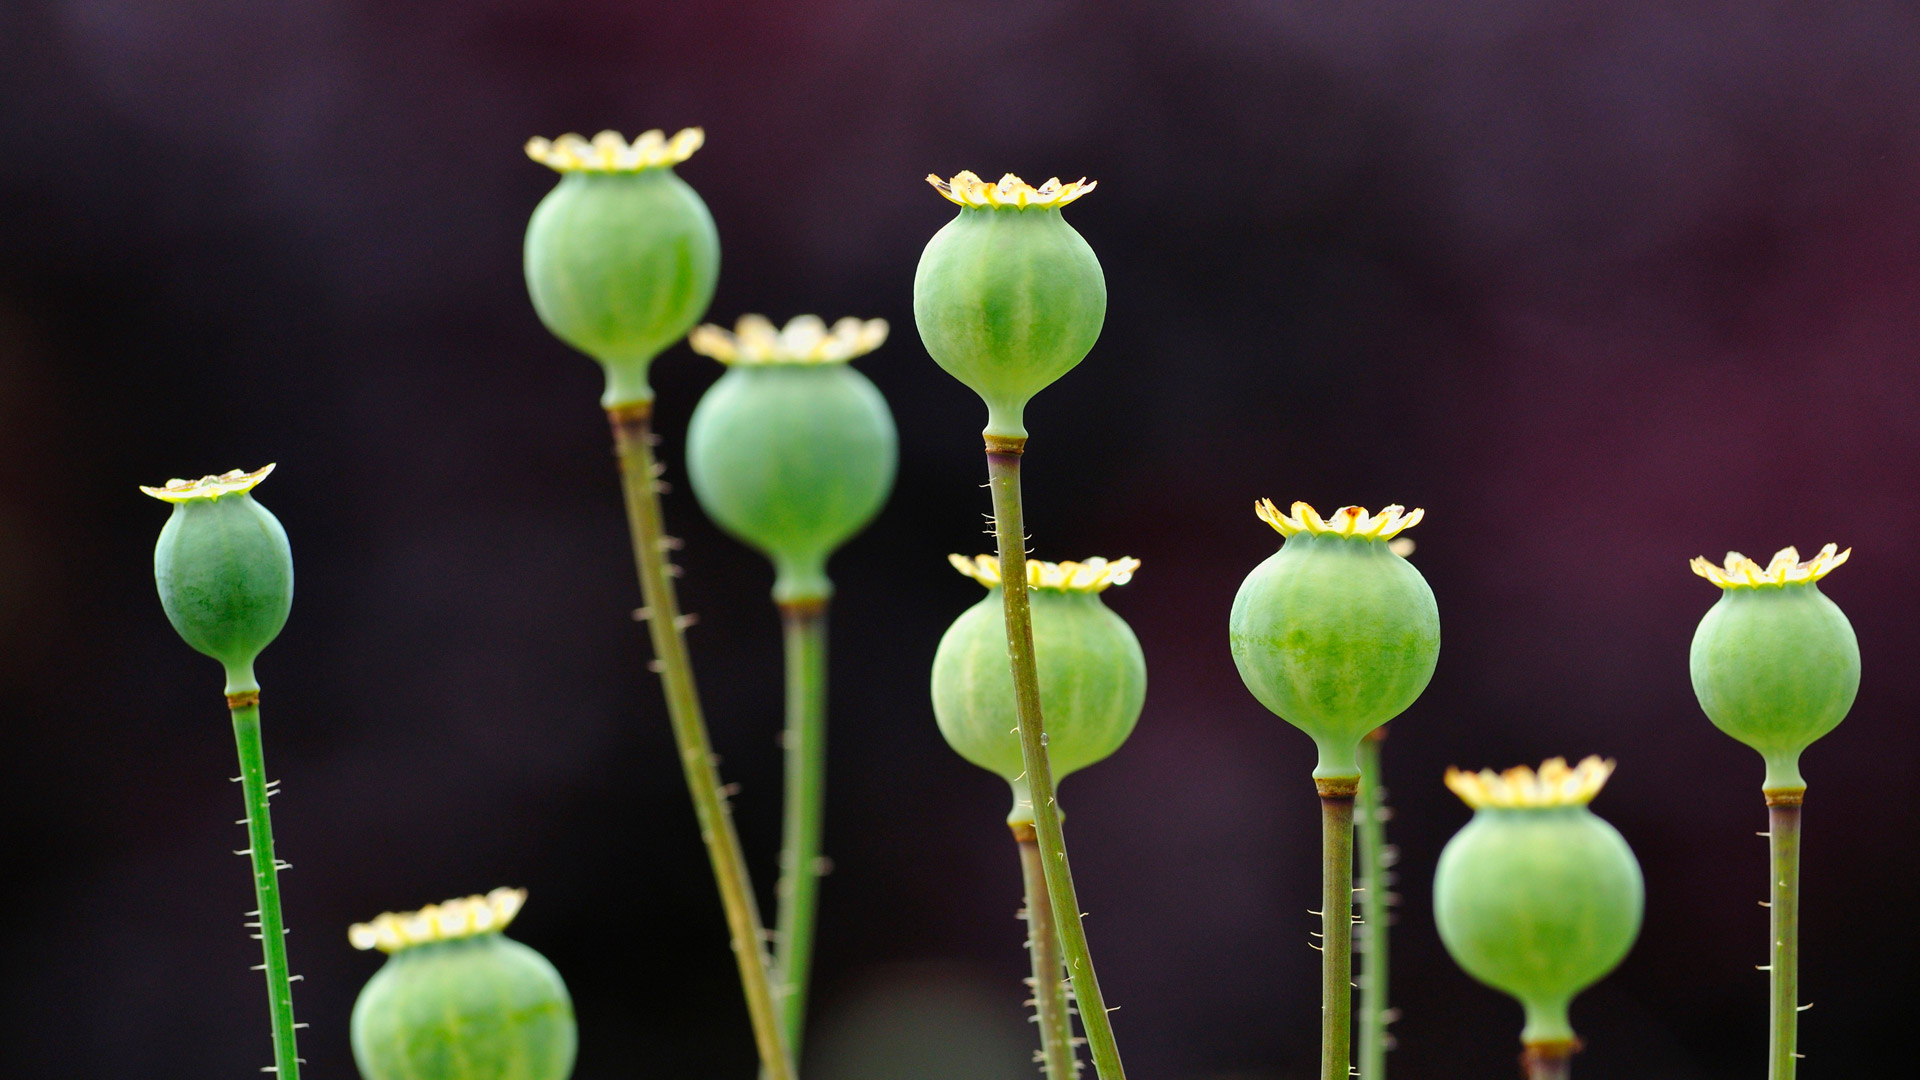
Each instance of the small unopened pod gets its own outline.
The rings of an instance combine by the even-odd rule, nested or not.
[[[1446,784],[1476,811],[1470,822],[1448,842],[1439,858],[1434,884],[1434,919],[1446,949],[1469,975],[1520,1000],[1527,1018],[1521,1038],[1531,1055],[1565,1057],[1579,1046],[1567,1015],[1572,998],[1614,969],[1635,942],[1643,918],[1644,888],[1640,866],[1621,834],[1587,808],[1613,770],[1613,763],[1591,756],[1572,768],[1556,757],[1536,771],[1523,766],[1501,773],[1448,770]]]
[[[504,888],[400,914],[388,913],[350,928],[349,939],[357,949],[380,949],[390,957],[359,994],[351,1017],[351,1045],[363,1080],[566,1080],[572,1070],[578,1044],[572,1001],[558,972],[541,954],[501,933],[525,903],[526,891]]]
[[[1806,788],[1798,766],[1801,752],[1844,720],[1855,698],[1860,681],[1860,656],[1856,636],[1845,614],[1816,584],[1851,555],[1829,543],[1812,559],[1802,563],[1795,548],[1781,549],[1766,567],[1732,551],[1721,567],[1696,557],[1692,570],[1722,589],[1721,596],[1698,625],[1690,651],[1691,682],[1703,710],[1718,728],[1762,754],[1767,767],[1763,787],[1769,794],[1792,795]]]
[[[156,545],[154,559],[156,583],[165,614],[180,636],[194,649],[221,662],[227,670],[228,695],[258,691],[253,670],[254,659],[278,636],[289,616],[293,591],[293,566],[287,534],[276,517],[253,498],[251,491],[274,470],[271,464],[249,474],[238,470],[193,481],[175,479],[160,487],[142,487],[143,492],[174,506]]]
[[[1358,742],[1370,732],[1404,711],[1424,691],[1435,669],[1440,642],[1437,604],[1424,576],[1403,556],[1411,542],[1394,538],[1423,519],[1424,510],[1389,506],[1375,516],[1358,506],[1343,507],[1326,520],[1302,501],[1282,515],[1270,500],[1260,500],[1255,513],[1285,538],[1282,546],[1244,580],[1230,612],[1230,649],[1246,686],[1263,705],[1313,738],[1319,751],[1314,777],[1321,781],[1359,778]]]
[[[1027,562],[1035,658],[1049,763],[1055,780],[1113,754],[1131,734],[1143,708],[1146,680],[1144,654],[1131,628],[1100,600],[1105,588],[1129,581],[1139,560],[1093,558],[1080,563]],[[989,588],[986,596],[952,623],[937,649],[932,676],[932,698],[936,720],[949,745],[967,760],[1008,780],[1015,794],[1009,825],[1033,824],[1034,817],[1022,757],[1007,642],[1003,594],[997,561],[984,554],[969,560],[957,554],[949,557],[955,568]]]
[[[779,331],[762,316],[740,318],[733,332],[711,325],[696,329],[689,340],[694,350],[728,365],[728,371],[703,396],[690,419],[686,458],[692,487],[705,512],[726,531],[765,554],[776,566],[775,600],[781,604],[825,599],[832,591],[824,570],[829,555],[871,521],[889,495],[897,467],[897,435],[891,412],[876,386],[847,362],[878,347],[887,338],[887,322],[844,317],[829,328],[818,316],[797,316]]]
[[[608,379],[602,404],[609,409],[652,401],[647,369],[655,356],[684,336],[705,312],[717,282],[719,251],[718,233],[704,201],[673,171],[704,143],[703,130],[689,127],[668,138],[660,130],[648,131],[629,144],[616,132],[603,131],[590,141],[572,133],[553,140],[534,138],[525,147],[530,157],[562,174],[559,184],[537,205],[528,226],[524,247],[524,270],[530,297],[541,320],[557,337],[602,363]]]
[[[1064,184],[1053,178],[1036,189],[1011,174],[992,184],[965,170],[949,180],[929,176],[927,180],[961,211],[929,241],[918,264],[914,286],[914,317],[928,354],[945,370],[980,395],[989,410],[988,436],[1024,438],[1023,411],[1029,399],[1081,362],[1095,343],[1103,326],[1107,300],[1103,271],[1089,244],[1063,217],[1061,208],[1095,189],[1086,179]]]

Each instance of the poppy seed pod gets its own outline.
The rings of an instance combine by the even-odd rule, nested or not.
[[[1830,544],[1804,564],[1792,546],[1779,551],[1765,568],[1737,553],[1729,553],[1722,568],[1696,557],[1691,568],[1723,590],[1720,598],[1699,623],[1690,650],[1691,683],[1704,712],[1718,728],[1760,753],[1766,762],[1765,792],[1787,794],[1805,790],[1797,762],[1806,747],[1841,723],[1854,701],[1861,675],[1857,638],[1844,612],[1820,591],[1817,582],[1851,555]]]
[[[1029,399],[1078,364],[1097,340],[1105,318],[1106,290],[1102,269],[1090,246],[1062,215],[1061,208],[1094,189],[1094,183],[1083,180],[1063,185],[1055,178],[1035,189],[1009,173],[997,184],[987,184],[969,171],[945,181],[930,175],[928,181],[962,210],[929,241],[918,264],[914,287],[914,318],[928,353],[945,370],[980,395],[990,411],[986,435],[1024,439],[1023,410]]]
[[[733,333],[710,325],[696,329],[690,341],[695,351],[727,363],[730,370],[707,391],[692,414],[687,437],[688,473],[695,494],[707,514],[727,531],[770,557],[777,569],[774,599],[780,603],[824,599],[832,592],[824,568],[830,554],[872,520],[891,490],[897,463],[897,434],[887,403],[873,383],[846,363],[884,343],[888,328],[884,320],[841,319],[830,332],[820,318],[802,315],[777,332],[764,317],[742,317]]]
[[[1566,1015],[1572,998],[1619,965],[1638,935],[1644,907],[1644,884],[1638,863],[1622,835],[1586,807],[1612,772],[1613,764],[1591,756],[1570,769],[1562,758],[1547,761],[1538,772],[1521,766],[1503,773],[1448,771],[1446,784],[1476,811],[1472,819],[1442,850],[1434,882],[1434,916],[1442,941],[1458,964],[1475,978],[1520,1000],[1527,1014],[1522,1039],[1529,1047],[1579,1045]]]
[[[249,474],[236,470],[194,481],[175,479],[160,487],[142,487],[142,491],[174,506],[155,548],[155,576],[160,599],[171,624],[189,645],[226,666],[228,695],[259,690],[253,671],[253,660],[278,636],[289,615],[293,590],[293,567],[287,534],[277,519],[249,493],[274,470],[271,464]]]
[[[1132,629],[1101,601],[1099,594],[1111,585],[1127,583],[1140,561],[1092,558],[1083,563],[1027,561],[1034,647],[1049,764],[1055,780],[1115,753],[1131,733],[1143,708],[1147,672],[1142,651]],[[954,554],[949,557],[956,569],[988,587],[988,595],[957,618],[939,643],[932,671],[932,698],[936,720],[948,744],[965,759],[1008,780],[1016,796],[1009,825],[1031,824],[1034,818],[1021,754],[998,562],[985,555],[969,560]]]
[[[1425,512],[1391,505],[1372,517],[1362,507],[1346,506],[1324,521],[1307,503],[1293,503],[1292,516],[1282,515],[1269,500],[1259,502],[1255,512],[1286,538],[1281,548],[1245,578],[1230,613],[1230,646],[1243,682],[1262,704],[1313,738],[1319,751],[1315,779],[1358,779],[1358,741],[1411,705],[1428,684],[1437,663],[1439,623],[1434,595],[1421,574],[1400,554],[1393,537],[1421,521]]]
[[[541,320],[557,337],[599,361],[608,375],[602,406],[612,408],[652,401],[647,371],[653,358],[688,332],[710,304],[719,268],[719,242],[712,216],[698,194],[674,173],[673,166],[688,159],[705,140],[701,128],[687,128],[668,139],[658,130],[643,133],[630,146],[616,132],[602,132],[590,142],[572,133],[551,141],[535,137],[525,147],[530,157],[562,174],[559,184],[536,206],[525,236],[524,269],[531,300]]]
[[[350,1022],[352,1052],[364,1080],[567,1080],[578,1048],[573,1006],[560,975],[540,953],[501,934],[525,902],[525,890],[502,889],[401,914],[385,914],[350,929],[349,937],[356,949],[380,949],[391,956],[360,992]]]

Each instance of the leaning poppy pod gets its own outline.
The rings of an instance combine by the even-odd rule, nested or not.
[[[964,170],[950,180],[926,179],[961,211],[929,241],[918,264],[914,286],[914,318],[928,353],[942,368],[980,395],[990,411],[986,436],[1024,440],[1023,409],[1030,398],[1081,362],[1097,340],[1104,321],[1107,299],[1103,271],[1089,244],[1062,216],[1062,208],[1096,187],[1085,179],[1065,184],[1054,178],[1035,189],[1009,173],[993,185]]]
[[[294,570],[287,535],[276,517],[250,495],[275,467],[271,464],[249,474],[238,470],[193,481],[177,479],[141,491],[174,507],[155,547],[154,564],[157,589],[169,621],[191,647],[221,662],[225,670],[226,698],[236,741],[249,842],[240,852],[251,861],[256,906],[251,924],[262,947],[262,971],[268,986],[276,1075],[281,1080],[298,1080],[300,1065],[278,875],[285,865],[276,858],[269,805],[277,783],[267,781],[255,659],[280,633],[290,613]]]
[[[1644,886],[1638,862],[1618,831],[1587,808],[1613,770],[1613,763],[1591,756],[1572,768],[1556,757],[1537,771],[1521,766],[1502,773],[1449,770],[1445,783],[1475,811],[1474,817],[1442,850],[1434,882],[1434,918],[1444,944],[1459,965],[1475,978],[1518,999],[1527,1014],[1522,1039],[1531,1076],[1564,1077],[1567,1060],[1580,1045],[1566,1015],[1572,998],[1618,966],[1638,935],[1644,907]]]
[[[608,379],[602,405],[609,409],[652,402],[647,368],[657,354],[681,338],[706,310],[714,291],[719,267],[719,236],[705,202],[672,170],[703,145],[703,130],[690,127],[667,139],[659,129],[644,133],[628,145],[617,132],[603,131],[590,141],[574,134],[529,140],[527,155],[561,174],[560,182],[535,209],[525,236],[524,269],[530,296],[540,318],[556,336],[602,363]]]
[[[501,933],[525,903],[526,891],[503,888],[401,914],[388,913],[349,928],[349,939],[356,948],[383,950],[390,958],[363,988],[353,1009],[350,1028],[353,1054],[364,1080],[564,1080],[572,1071],[578,1041],[573,1007],[561,976],[541,954]]]
[[[887,403],[870,381],[847,362],[882,345],[889,330],[885,320],[840,319],[830,330],[818,316],[798,316],[779,332],[762,316],[748,315],[731,331],[702,325],[690,336],[693,350],[728,364],[728,371],[703,395],[690,420],[687,439],[688,471],[695,495],[709,515],[730,533],[767,555],[777,568],[774,598],[779,603],[824,600],[832,590],[824,572],[828,556],[871,520],[890,492],[897,464],[897,434]]]

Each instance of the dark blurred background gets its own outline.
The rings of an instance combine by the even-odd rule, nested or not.
[[[1230,597],[1278,538],[1250,514],[1254,498],[1427,507],[1414,558],[1439,596],[1446,638],[1437,678],[1387,742],[1405,904],[1397,931],[1395,1078],[1512,1075],[1519,1012],[1450,964],[1430,924],[1431,866],[1468,811],[1440,786],[1441,770],[1603,752],[1620,770],[1595,807],[1632,841],[1648,874],[1648,924],[1625,966],[1575,1004],[1584,1077],[1752,1078],[1764,1067],[1765,916],[1760,761],[1700,716],[1685,671],[1691,629],[1716,596],[1686,559],[1838,541],[1856,554],[1826,585],[1859,630],[1866,675],[1851,720],[1807,755],[1804,1076],[1871,1075],[1905,1030],[1920,971],[1914,712],[1920,427],[1920,16],[1909,3],[872,3],[12,1],[0,8],[0,798],[8,882],[0,906],[0,1072],[29,1078],[250,1076],[270,1060],[246,869],[219,669],[176,638],[153,596],[149,550],[167,513],[135,485],[278,461],[261,495],[292,534],[300,584],[291,624],[260,665],[287,901],[310,1078],[352,1077],[347,1012],[378,959],[347,948],[348,922],[509,883],[532,890],[516,934],[558,963],[580,1006],[580,1079],[753,1075],[751,1048],[720,918],[647,657],[594,365],[549,337],[524,299],[519,240],[553,175],[521,153],[528,135],[704,125],[709,144],[679,171],[711,204],[726,252],[712,316],[886,316],[895,338],[861,366],[889,395],[903,436],[900,484],[884,516],[835,561],[830,852],[810,1075],[826,1080],[1028,1077],[1018,877],[1002,782],[951,755],[931,721],[925,678],[938,635],[979,593],[942,556],[984,549],[980,403],[928,361],[911,326],[910,282],[921,245],[953,212],[920,178],[929,171],[1097,178],[1100,190],[1067,211],[1105,263],[1112,303],[1101,344],[1029,410],[1028,512],[1039,558],[1139,555],[1145,569],[1107,598],[1142,637],[1152,675],[1145,717],[1127,747],[1064,788],[1087,922],[1128,1062],[1143,1079],[1270,1080],[1311,1076],[1317,1056],[1317,815],[1310,744],[1243,691],[1225,647]],[[668,499],[707,706],[763,890],[778,842],[778,628],[762,560],[713,530],[682,485]],[[719,366],[677,347],[655,365],[666,456],[678,480],[685,418]]]

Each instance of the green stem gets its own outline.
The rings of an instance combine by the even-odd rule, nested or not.
[[[986,442],[1012,677],[1025,778],[1032,797],[1035,830],[1042,855],[1043,874],[1056,918],[1063,956],[1099,1080],[1124,1080],[1124,1070],[1090,954],[1065,845],[1045,741],[1030,615],[1019,469],[1026,439],[989,435]]]
[[[1078,1076],[1080,1065],[1074,1048],[1068,992],[1053,909],[1047,890],[1040,850],[1033,825],[1015,825],[1013,829],[1022,861],[1025,902],[1024,913],[1028,927],[1028,945],[1032,966],[1033,998],[1040,1035],[1045,1076],[1052,1080],[1071,1080]]]
[[[651,639],[685,776],[721,896],[763,1073],[771,1080],[791,1080],[795,1073],[778,1024],[765,945],[766,936],[753,893],[744,855],[732,821],[699,702],[666,554],[670,541],[664,534],[657,479],[661,470],[654,458],[649,406],[643,403],[608,410],[622,475],[627,514]]]
[[[1347,1080],[1351,1071],[1352,1007],[1352,976],[1353,822],[1357,779],[1319,779],[1315,781],[1321,795],[1323,832],[1322,960],[1322,1031],[1321,1080]]]
[[[1361,741],[1359,752],[1361,778],[1356,807],[1361,944],[1360,1003],[1358,1062],[1360,1080],[1386,1080],[1385,1060],[1390,1038],[1386,1028],[1393,1017],[1389,1008],[1389,929],[1392,913],[1391,874],[1392,850],[1385,842],[1385,823],[1389,815],[1381,779],[1381,747],[1387,730],[1383,725]]]
[[[816,934],[825,792],[825,738],[827,675],[825,601],[790,601],[781,605],[786,665],[785,787],[776,933],[775,969],[779,977],[781,1027],[789,1050],[797,1060],[802,1042],[810,974]]]
[[[1803,791],[1769,793],[1769,843],[1771,863],[1769,912],[1771,933],[1770,965],[1769,1080],[1793,1080],[1797,1069],[1799,863]]]
[[[250,859],[257,903],[256,924],[263,951],[263,964],[269,996],[275,1064],[271,1070],[282,1080],[298,1080],[299,1068],[283,918],[277,872],[284,867],[275,858],[268,802],[271,794],[266,780],[257,691],[229,694],[230,711],[236,739],[246,809]]]

